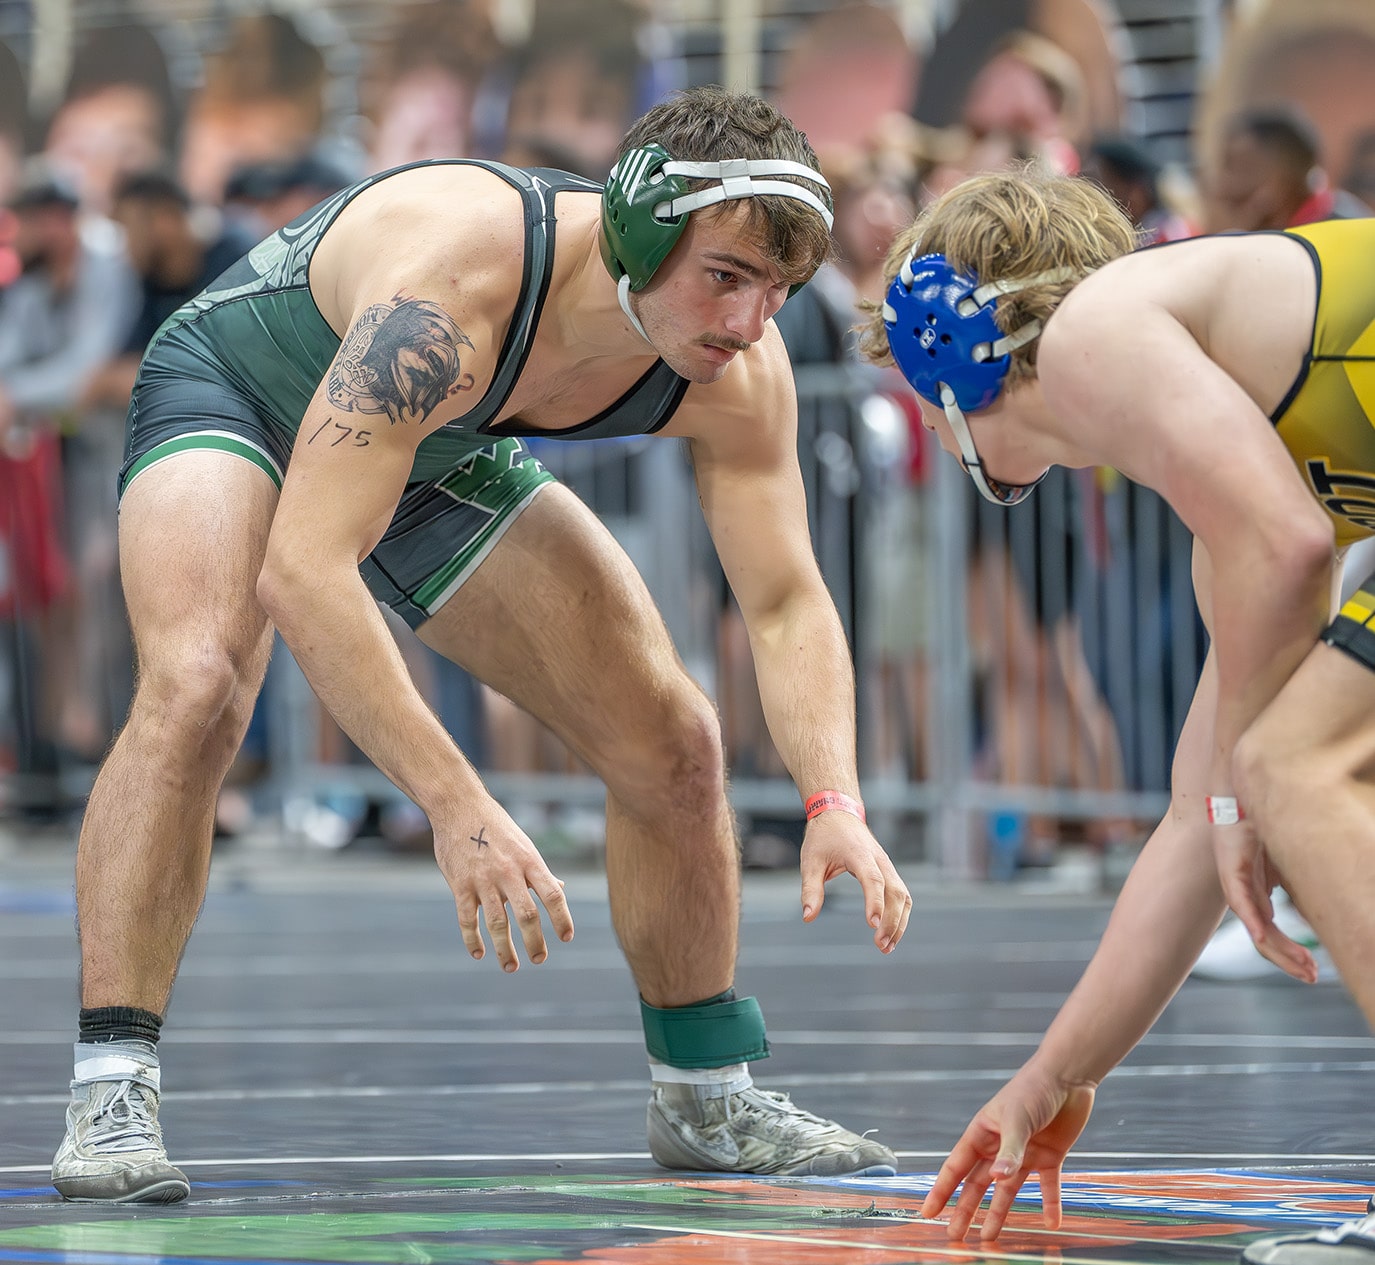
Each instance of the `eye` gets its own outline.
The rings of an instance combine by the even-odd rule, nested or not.
[[[723,269],[710,269],[710,275],[713,280],[719,284],[726,285],[731,284],[737,280],[736,274],[730,271]]]

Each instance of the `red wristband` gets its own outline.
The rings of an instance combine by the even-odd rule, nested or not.
[[[805,800],[805,818],[809,821],[821,813],[830,810],[838,810],[850,813],[862,821],[866,820],[865,808],[860,801],[839,791],[828,790],[815,793]]]

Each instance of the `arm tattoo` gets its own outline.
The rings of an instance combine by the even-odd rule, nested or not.
[[[336,447],[347,440],[351,440],[348,446],[355,447],[368,446],[372,430],[351,428],[329,416],[306,442],[312,445],[332,424],[333,428],[323,441],[330,447]]]
[[[476,836],[471,836],[469,840],[476,843],[479,851],[489,846],[489,841],[485,839],[485,826],[479,828],[479,834]]]
[[[370,306],[347,334],[328,376],[327,394],[330,401],[345,412],[386,413],[391,424],[423,421],[452,394],[471,389],[475,376],[461,371],[459,349],[475,347],[450,315],[435,303],[398,297],[392,304],[381,303]]]

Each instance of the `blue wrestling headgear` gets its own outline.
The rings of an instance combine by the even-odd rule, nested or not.
[[[983,497],[1000,505],[1013,505],[1024,499],[1040,480],[1024,485],[1001,484],[985,475],[964,414],[990,406],[1000,393],[1012,360],[1010,353],[1040,335],[1042,322],[1033,319],[1005,336],[994,319],[996,298],[1036,285],[1066,280],[1076,275],[1072,268],[1060,268],[1020,279],[1001,280],[979,285],[975,279],[956,273],[942,254],[927,254],[908,258],[890,286],[882,312],[892,356],[906,379],[922,398],[943,407],[960,451],[962,463]]]

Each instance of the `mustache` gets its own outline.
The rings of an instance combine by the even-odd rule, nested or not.
[[[703,337],[702,342],[706,345],[725,350],[738,352],[748,350],[752,344],[747,341],[725,337],[712,337]]]

